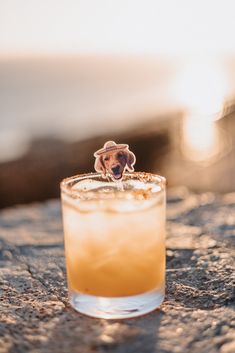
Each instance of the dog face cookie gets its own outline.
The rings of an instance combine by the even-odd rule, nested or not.
[[[131,172],[134,171],[134,165],[136,161],[136,157],[135,157],[134,153],[129,150],[129,146],[126,144],[117,144],[113,141],[109,141],[104,144],[103,148],[100,149],[94,153],[95,158],[96,158],[94,167],[96,171],[102,173],[103,176],[109,175],[113,180],[118,180],[122,179],[123,173],[127,170]]]

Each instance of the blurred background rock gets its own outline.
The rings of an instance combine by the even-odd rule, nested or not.
[[[167,176],[169,186],[183,185],[197,191],[235,192],[235,125],[234,121],[235,111],[235,25],[233,17],[235,6],[233,0],[217,1],[180,1],[104,0],[49,0],[45,2],[2,0],[0,4],[0,207],[59,197],[59,181],[64,177],[79,173],[93,171],[93,152],[110,139],[120,142],[128,143],[137,156],[136,170],[155,172]]]

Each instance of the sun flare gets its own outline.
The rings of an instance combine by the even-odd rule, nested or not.
[[[177,94],[180,102],[185,109],[185,115],[183,120],[181,149],[184,155],[189,159],[196,161],[206,161],[210,160],[218,154],[221,147],[220,136],[220,132],[215,122],[221,117],[221,113],[227,91],[227,81],[225,73],[222,67],[216,62],[204,59],[202,60],[194,61],[185,67],[179,78],[177,88]]]

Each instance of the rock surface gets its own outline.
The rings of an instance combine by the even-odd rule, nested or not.
[[[67,302],[67,295],[60,205],[58,201],[51,201],[44,203],[6,209],[0,213],[0,272],[1,288],[0,353],[47,353],[51,352],[62,353],[92,353],[96,352],[131,353],[165,353],[169,352],[198,353],[235,353],[234,277],[235,193],[218,196],[211,193],[195,195],[182,188],[178,188],[169,192],[168,203],[167,266],[167,293],[165,301],[161,308],[145,316],[134,319],[108,321],[89,318],[76,313]]]

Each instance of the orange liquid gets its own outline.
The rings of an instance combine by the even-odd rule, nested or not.
[[[165,224],[164,220],[165,216],[163,207],[158,206],[139,212],[115,213],[96,212],[79,214],[77,210],[64,205],[64,222],[65,240],[66,258],[68,282],[69,288],[73,291],[96,296],[111,297],[118,297],[135,295],[147,292],[157,288],[161,289],[164,285],[165,271],[165,236],[164,232]]]

